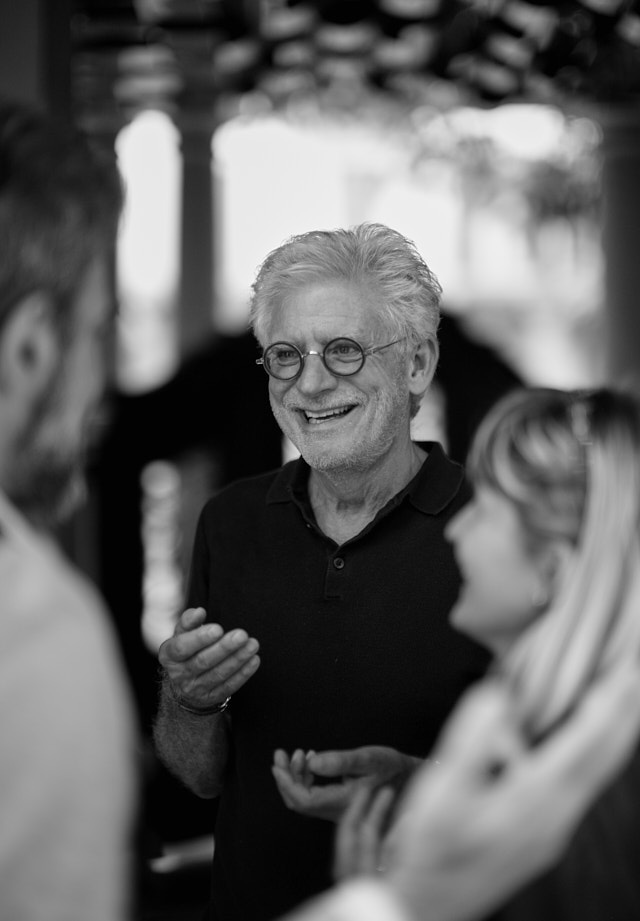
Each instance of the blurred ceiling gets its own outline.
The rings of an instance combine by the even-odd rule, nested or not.
[[[567,106],[633,106],[640,97],[640,0],[561,0],[552,3],[533,0],[213,0],[74,0],[72,7],[72,97],[78,119],[89,120],[98,113],[126,120],[136,111],[149,105],[176,111],[214,111],[245,98],[265,107],[279,107],[310,96],[328,100],[330,105],[351,109],[364,97],[390,100],[400,106],[474,104],[489,106],[507,102],[547,102]]]

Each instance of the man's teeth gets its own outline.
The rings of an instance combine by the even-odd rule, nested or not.
[[[331,409],[319,412],[313,411],[303,411],[308,423],[318,424],[333,419],[346,414],[353,408],[350,406],[335,409]]]

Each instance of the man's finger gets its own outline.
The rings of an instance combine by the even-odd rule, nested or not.
[[[206,616],[206,612],[204,608],[200,607],[186,609],[179,618],[175,628],[174,635],[178,635],[191,630],[204,623]]]
[[[216,680],[224,681],[229,678],[258,653],[260,644],[253,638],[248,638],[244,630],[238,630],[224,636],[217,642],[198,651],[189,662],[190,669],[196,673],[204,674],[210,672],[215,674]]]
[[[200,673],[216,668],[229,657],[239,654],[238,662],[243,661],[258,652],[259,645],[256,639],[250,638],[244,630],[237,629],[224,633],[220,624],[207,624],[176,636],[161,645],[159,655],[161,662],[189,663],[193,672]],[[230,662],[230,671],[235,670],[235,664]]]
[[[219,683],[216,686],[218,690],[222,690],[224,697],[232,696],[253,676],[260,666],[261,662],[260,657],[256,655],[251,657],[248,661],[240,663],[238,668],[231,674],[226,677]]]
[[[176,634],[161,644],[158,655],[162,665],[172,662],[181,663],[190,659],[201,651],[217,643],[223,635],[223,628],[217,624],[205,624]]]
[[[303,809],[309,807],[311,793],[302,785],[296,782],[291,776],[288,771],[276,765],[272,765],[272,773],[282,796],[286,803],[291,808]]]
[[[274,752],[274,765],[275,765],[283,769],[289,769],[290,760],[288,754],[282,749],[276,749]]]
[[[307,766],[313,773],[322,776],[332,777],[350,773],[350,769],[353,759],[353,751],[332,751],[316,752],[307,756]]]
[[[245,660],[259,651],[259,642],[254,638],[248,636],[244,629],[235,629],[224,634],[214,643],[203,648],[196,654],[194,665],[200,670],[204,671],[209,669],[216,668],[224,661],[236,657],[240,660]]]
[[[350,776],[355,777],[377,773],[388,773],[390,768],[397,767],[399,769],[404,756],[392,749],[381,746],[372,745],[349,750],[329,750],[322,752],[309,754],[307,758],[307,765],[313,773],[322,776]]]
[[[295,803],[291,796],[289,785],[290,779],[284,770],[272,764],[271,771],[277,787],[283,800],[289,809],[295,809],[296,807]]]

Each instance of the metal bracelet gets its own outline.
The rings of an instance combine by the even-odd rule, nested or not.
[[[175,702],[179,708],[194,715],[205,716],[222,713],[226,710],[230,702],[231,698],[229,695],[225,700],[218,704],[205,708],[194,708],[187,705],[178,697],[174,697]]]
[[[227,708],[231,699],[231,695],[221,702],[210,707],[198,708],[188,705],[175,689],[171,681],[165,673],[165,679],[169,695],[179,708],[185,711],[198,716],[205,716],[223,713]]]

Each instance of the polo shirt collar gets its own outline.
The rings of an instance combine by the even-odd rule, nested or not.
[[[417,474],[402,492],[398,499],[407,495],[413,506],[423,513],[435,515],[443,511],[459,491],[464,481],[464,471],[462,466],[448,458],[439,442],[418,442],[418,445],[428,452],[428,456]],[[297,500],[304,503],[308,501],[307,485],[309,474],[309,465],[300,457],[283,466],[276,476],[268,492],[266,499],[268,504],[289,502]]]

